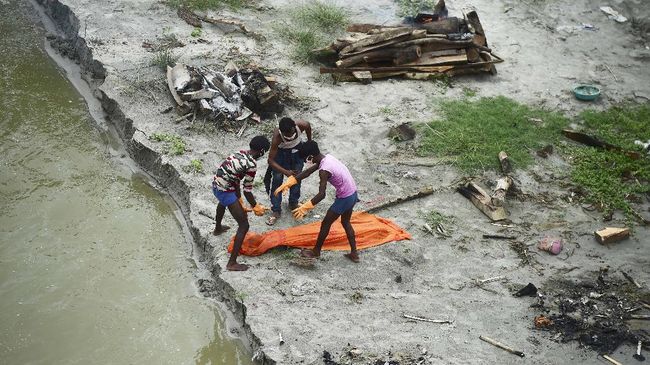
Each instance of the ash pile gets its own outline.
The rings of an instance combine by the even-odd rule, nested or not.
[[[444,1],[440,0],[432,13],[422,13],[410,20],[406,24],[392,25],[352,24],[347,28],[348,36],[337,40],[326,47],[312,51],[317,57],[330,67],[321,67],[320,72],[332,74],[337,79],[343,81],[357,81],[368,83],[375,79],[394,77],[401,77],[411,79],[427,79],[444,76],[486,72],[496,74],[495,64],[504,61],[489,49],[485,32],[476,11],[472,8],[464,9],[462,17],[449,17]]]
[[[593,274],[592,278],[577,282],[562,280],[548,282],[545,286],[544,295],[538,294],[538,303],[530,306],[541,310],[546,313],[536,316],[534,323],[537,329],[552,332],[552,339],[563,342],[578,341],[583,345],[596,351],[600,354],[610,353],[626,342],[636,346],[640,341],[646,349],[650,343],[650,292],[625,273],[608,274],[608,269],[601,269],[601,271]]]
[[[243,121],[250,117],[258,121],[262,118],[267,118],[282,111],[281,95],[274,77],[266,76],[258,69],[250,65],[240,70],[230,62],[222,72],[206,67],[195,67],[183,64],[177,64],[173,67],[167,67],[167,81],[170,92],[176,103],[179,113],[187,116],[200,117],[213,122],[236,122]]]

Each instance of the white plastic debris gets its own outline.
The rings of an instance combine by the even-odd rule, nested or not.
[[[607,14],[609,19],[615,20],[616,22],[623,23],[629,20],[611,7],[609,6],[603,6],[599,8],[601,9],[600,10]]]

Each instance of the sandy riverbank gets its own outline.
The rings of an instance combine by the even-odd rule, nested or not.
[[[397,163],[409,159],[408,148],[392,143],[386,136],[389,127],[406,121],[419,122],[436,115],[434,100],[461,97],[463,87],[475,89],[479,96],[503,95],[531,105],[541,105],[573,115],[587,107],[603,108],[626,99],[641,102],[650,94],[650,50],[628,27],[610,20],[586,0],[569,4],[523,5],[519,2],[478,0],[470,3],[477,8],[492,48],[505,60],[496,76],[460,77],[449,90],[429,82],[392,80],[370,84],[335,84],[319,75],[316,67],[293,64],[287,56],[287,45],[272,35],[275,21],[284,17],[290,2],[271,0],[233,15],[253,29],[269,35],[266,42],[207,25],[201,36],[211,43],[199,43],[190,35],[193,28],[178,18],[175,11],[158,2],[118,0],[100,3],[82,0],[42,1],[73,41],[69,50],[76,52],[109,119],[120,132],[132,157],[175,197],[187,219],[199,248],[207,247],[202,257],[216,277],[201,284],[208,294],[222,299],[237,315],[254,349],[269,363],[320,363],[325,350],[337,358],[355,346],[361,354],[350,361],[361,363],[392,357],[406,363],[567,363],[594,363],[597,354],[574,343],[558,343],[532,328],[533,299],[512,297],[512,289],[530,282],[540,287],[551,277],[583,278],[607,264],[614,271],[623,269],[646,285],[650,284],[649,229],[638,226],[632,238],[610,249],[596,243],[590,233],[604,225],[601,218],[566,200],[568,192],[562,185],[567,164],[557,157],[539,161],[529,172],[519,171],[515,175],[528,199],[508,201],[513,228],[491,226],[480,212],[454,190],[459,173],[450,166],[409,166]],[[164,34],[174,34],[187,45],[179,49],[180,62],[196,65],[224,65],[228,60],[249,59],[277,74],[301,102],[287,109],[285,114],[311,121],[323,146],[350,165],[364,203],[401,196],[429,184],[437,190],[433,196],[379,212],[413,233],[413,239],[364,251],[362,265],[352,265],[338,253],[326,253],[313,271],[291,265],[290,253],[273,253],[244,260],[253,267],[246,273],[220,272],[226,261],[226,238],[211,236],[212,221],[199,212],[213,213],[215,201],[209,190],[211,170],[222,158],[267,127],[248,128],[240,140],[233,133],[190,127],[188,123],[175,123],[176,115],[160,113],[173,103],[165,87],[163,73],[149,63],[153,55],[141,45]],[[397,22],[393,1],[379,0],[347,4],[355,22]],[[424,214],[433,209],[455,217],[452,238],[435,237],[421,230]],[[153,133],[180,134],[192,151],[176,157],[161,154],[161,146],[146,138]],[[518,237],[517,241],[529,248],[537,264],[526,266],[506,242],[481,239],[482,234],[505,231]],[[605,93],[596,105],[580,103],[569,93],[572,86],[582,82],[599,84]],[[535,245],[545,234],[559,234],[567,241],[566,256],[556,257],[537,252]],[[521,360],[479,341],[479,334],[497,338],[528,354]],[[425,317],[452,319],[454,324],[430,324],[404,320],[403,312]],[[183,169],[191,159],[203,159],[205,174],[188,174]],[[505,281],[491,283],[487,291],[473,286],[474,280],[504,275]],[[259,232],[268,229],[261,218],[251,217],[251,230]],[[305,198],[316,192],[316,185],[307,183],[303,190]],[[461,1],[449,5],[452,14],[471,2]],[[294,221],[285,214],[277,227],[293,226]],[[332,196],[314,211],[322,216]],[[624,361],[632,357],[628,347],[617,357]],[[578,27],[583,23],[595,24],[597,32]],[[286,344],[280,346],[278,334],[282,334]],[[493,180],[495,176],[487,173],[482,180]],[[622,221],[615,215],[613,226]],[[379,109],[390,108],[390,116]]]

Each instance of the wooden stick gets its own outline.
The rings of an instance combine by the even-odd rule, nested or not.
[[[602,355],[604,359],[605,359],[611,362],[612,364],[617,365],[623,365],[623,364],[615,360],[609,356],[607,355]]]
[[[411,66],[407,65],[403,66],[369,67],[330,68],[324,67],[320,68],[320,74],[331,73],[350,73],[354,71],[388,72],[443,72],[453,68],[453,69],[460,68],[458,69],[467,68],[479,68],[482,66],[503,62],[504,61],[500,59],[490,61],[471,63],[461,65],[445,66]]]
[[[480,280],[478,279],[476,280],[477,284],[483,284],[487,283],[504,279],[504,277],[502,276],[495,276],[497,277],[493,277],[485,279]]]
[[[421,190],[417,193],[408,196],[395,199],[370,208],[365,211],[368,213],[372,213],[377,211],[383,209],[412,200],[427,196],[433,194],[434,191],[432,187],[428,187]]]
[[[514,350],[513,349],[494,340],[485,336],[480,336],[479,338],[484,341],[504,350],[516,355],[520,357],[524,357],[525,355],[523,352]]]
[[[648,303],[642,302],[640,300],[639,304],[640,304],[648,309],[650,309],[650,304],[646,304]]]
[[[642,286],[637,282],[628,274],[626,272],[622,272],[622,273],[624,277],[638,288],[642,288]]]
[[[511,236],[495,235],[484,234],[483,237],[483,238],[490,239],[502,239],[509,240],[516,239],[516,237],[515,236]]]
[[[632,315],[634,314],[630,315],[630,319],[645,320],[650,320],[650,315]]]
[[[409,319],[413,320],[439,324],[450,323],[450,324],[454,322],[450,320],[435,320],[419,317],[406,314],[403,314],[403,317]]]

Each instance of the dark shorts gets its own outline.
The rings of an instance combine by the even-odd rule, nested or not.
[[[212,190],[214,195],[222,205],[227,207],[228,206],[232,204],[238,200],[237,196],[235,192],[229,192],[221,191],[216,188],[213,187]]]
[[[353,208],[355,204],[359,201],[358,196],[356,192],[351,195],[345,198],[336,198],[334,202],[329,209],[336,213],[340,215]]]

